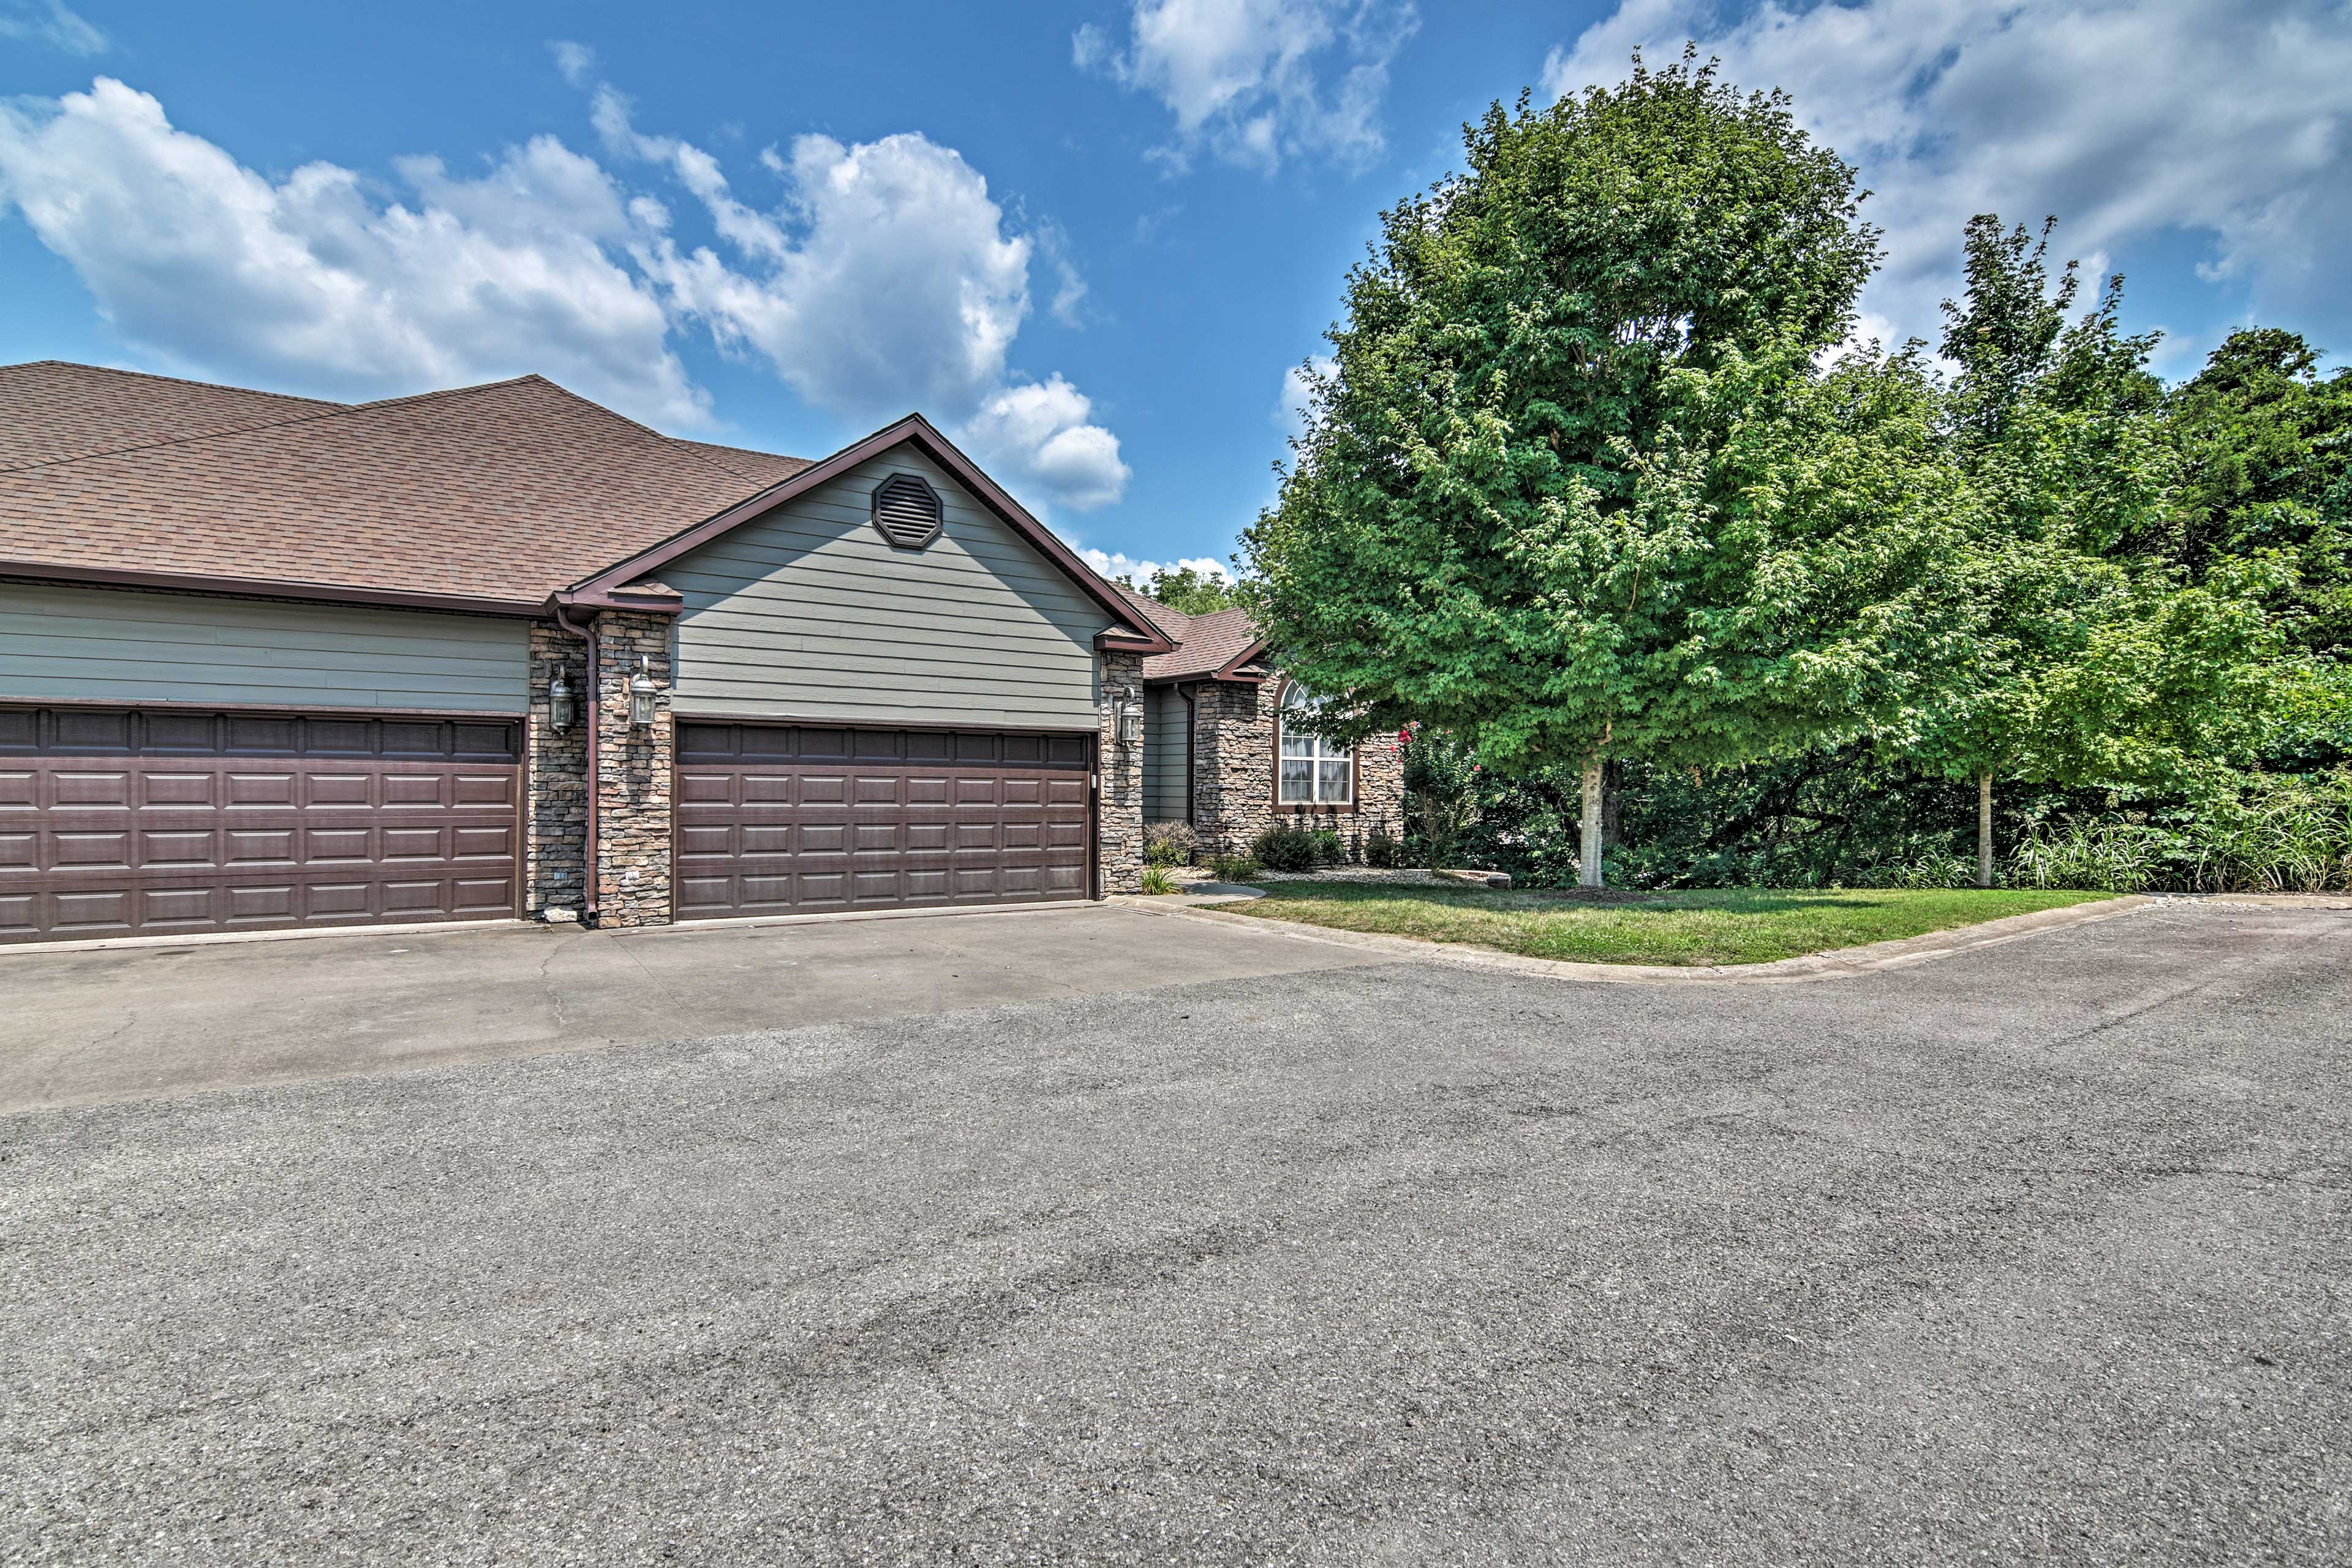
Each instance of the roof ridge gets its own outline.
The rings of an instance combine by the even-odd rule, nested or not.
[[[344,411],[352,412],[386,408],[402,405],[475,394],[529,382],[540,382],[572,396],[578,396],[535,372],[463,386],[433,389],[424,392],[343,405]]]
[[[715,443],[704,442],[695,438],[664,436],[665,440],[677,447],[701,448],[696,455],[740,479],[763,488],[777,481],[763,481],[759,475],[748,472],[727,460],[720,453],[730,449]],[[785,458],[785,454],[764,454],[773,458]]]
[[[0,366],[0,370],[16,368],[58,367],[177,384],[342,408],[361,406],[312,396],[159,374],[56,358],[48,358]]]
[[[319,411],[291,415],[283,418],[265,418],[193,435],[135,443],[0,468],[0,472],[11,474],[27,473],[42,468],[63,467],[90,460],[186,445],[249,433],[326,420],[356,412],[361,405],[330,405]]]

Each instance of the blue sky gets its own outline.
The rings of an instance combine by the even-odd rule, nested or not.
[[[118,5],[0,0],[0,362],[55,356],[340,397],[377,397],[537,371],[667,430],[815,456],[913,406],[928,412],[1066,535],[1112,564],[1222,557],[1272,491],[1290,368],[1313,353],[1381,209],[1454,167],[1460,123],[1497,96],[1570,90],[1618,75],[1635,44],[1668,53],[1694,37],[1743,85],[1788,87],[1804,121],[1862,167],[1891,256],[1864,301],[1865,331],[1932,336],[1969,213],[2060,214],[2064,248],[2128,275],[2131,325],[2170,334],[2161,369],[2185,374],[2231,326],[2255,319],[2352,346],[2340,259],[2352,246],[2352,9],[2336,0],[2126,5],[2084,0],[1883,0],[1736,7],[1693,0],[1525,6],[1380,0],[1182,0],[1006,5]]]

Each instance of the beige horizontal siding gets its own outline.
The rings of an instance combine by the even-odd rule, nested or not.
[[[1092,729],[1099,699],[1093,638],[1110,624],[1107,614],[1038,552],[912,447],[900,447],[671,563],[658,574],[685,601],[677,636],[677,710],[687,714],[876,721],[897,723]],[[868,494],[886,476],[919,472],[943,498],[943,533],[919,552],[894,550],[870,525]]]
[[[527,703],[528,625],[518,620],[424,612],[0,583],[0,699],[53,701],[182,702],[356,709],[424,709],[520,713]]]

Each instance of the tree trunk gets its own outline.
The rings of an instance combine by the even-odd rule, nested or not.
[[[1987,889],[1993,887],[1993,774],[1989,769],[1979,777],[1977,887]]]
[[[1588,763],[1583,773],[1580,860],[1580,883],[1585,888],[1597,889],[1603,887],[1602,845],[1603,762],[1595,760]]]

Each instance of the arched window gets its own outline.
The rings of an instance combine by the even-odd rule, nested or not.
[[[1283,692],[1278,710],[1277,803],[1286,805],[1344,805],[1352,804],[1353,766],[1352,751],[1293,724],[1293,719],[1313,714],[1319,700],[1304,686],[1291,682]]]

